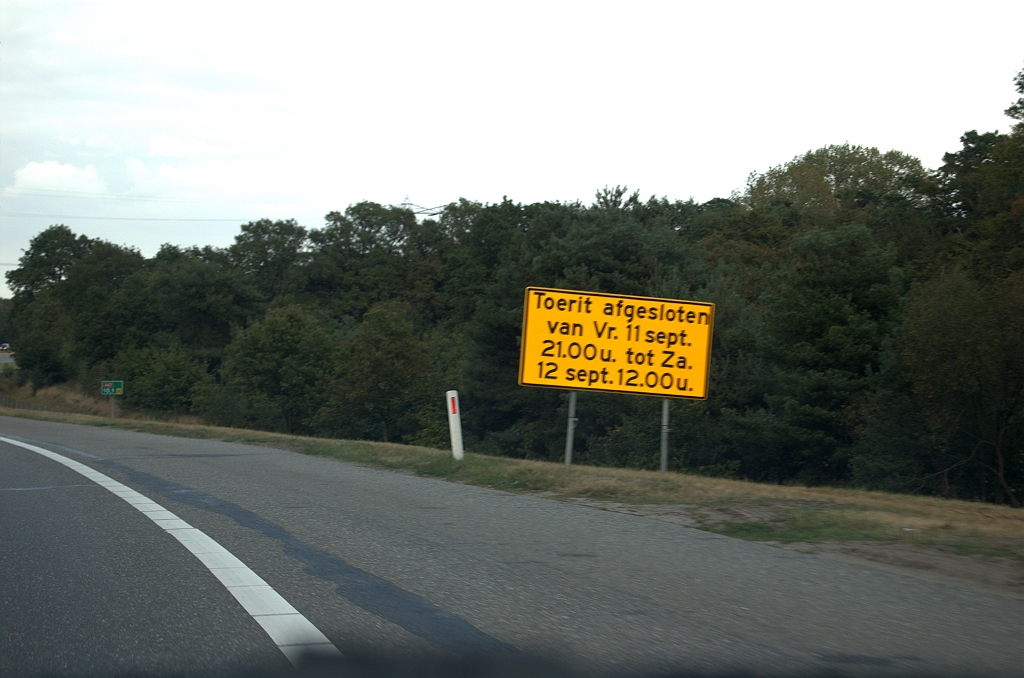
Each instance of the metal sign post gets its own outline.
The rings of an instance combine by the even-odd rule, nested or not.
[[[115,420],[115,406],[114,397],[117,395],[122,395],[124,391],[123,381],[105,380],[101,382],[101,395],[110,395],[111,413],[111,420]]]
[[[572,463],[573,450],[574,444],[574,432],[578,422],[576,415],[577,395],[577,391],[570,391],[565,451],[565,466],[570,467]]]
[[[457,460],[463,460],[464,454],[461,424],[461,413],[457,389],[446,392],[446,408],[448,415],[449,426],[453,457]]]
[[[669,399],[665,397],[662,401],[662,415],[660,473],[667,473],[668,467],[668,456],[669,426]]]

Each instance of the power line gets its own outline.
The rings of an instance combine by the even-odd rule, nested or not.
[[[197,203],[224,204],[249,204],[300,207],[308,206],[309,201],[297,200],[275,200],[263,198],[179,197],[148,195],[116,194],[50,189],[11,187],[2,188],[1,197],[17,198],[28,197],[44,197],[80,199],[89,199],[110,201],[182,203],[192,204]]]
[[[219,203],[248,203],[254,201],[243,199],[196,198],[184,198],[130,195],[116,195],[94,192],[46,189],[7,187],[3,192],[10,197],[52,197],[82,199],[95,199],[136,202],[194,203],[198,202]],[[441,214],[446,206],[424,207],[411,203],[407,195],[404,201],[397,206],[409,210],[417,215],[436,216]],[[12,216],[40,216],[62,218],[98,219],[106,217],[77,217],[58,215],[30,215],[26,213],[0,213]],[[290,202],[277,202],[261,200],[256,202],[264,205],[291,206],[305,204]],[[187,219],[166,219],[172,221],[190,221]],[[125,220],[130,218],[110,217],[110,219]],[[215,219],[203,219],[200,221],[219,221]],[[155,221],[164,219],[140,219]],[[230,218],[222,221],[235,221]]]
[[[96,220],[139,221],[193,222],[226,222],[243,223],[251,220],[243,218],[163,218],[137,217],[117,217],[47,214],[8,212],[0,211],[0,216],[21,217],[33,217],[67,219]]]
[[[223,203],[243,203],[254,202],[250,199],[236,198],[216,198],[155,196],[124,194],[114,194],[85,191],[13,187],[6,187],[3,192],[10,197],[52,197],[82,199],[94,199],[141,202],[193,203],[198,202]],[[290,205],[296,203],[270,203]],[[258,201],[264,204],[268,201]]]
[[[410,202],[408,196],[406,196],[405,200],[397,206],[400,208],[407,209],[417,215],[436,216],[442,213],[447,206],[445,205],[430,208],[417,205]]]
[[[205,199],[174,198],[170,197],[127,195],[114,195],[103,193],[46,189],[30,189],[10,187],[3,192],[10,197],[48,197],[113,200],[143,202],[188,202],[201,201]]]

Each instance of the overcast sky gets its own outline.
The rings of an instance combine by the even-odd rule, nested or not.
[[[648,195],[703,201],[742,189],[747,176],[824,145],[847,142],[910,153],[935,168],[965,130],[1009,130],[1003,111],[1016,97],[1011,80],[1024,64],[1024,2],[604,3],[209,3],[51,4],[4,1],[0,6],[0,269],[9,271],[35,234],[54,223],[153,254],[162,243],[227,246],[246,220],[293,217],[307,227],[321,227],[324,214],[362,200],[437,206],[463,197],[483,202],[590,201],[601,186],[625,185]]]

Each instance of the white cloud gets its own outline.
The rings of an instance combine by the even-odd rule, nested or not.
[[[224,155],[230,151],[223,146],[207,143],[200,140],[160,135],[151,137],[148,155],[152,157],[187,158],[198,158]]]
[[[152,172],[147,168],[143,162],[135,158],[125,158],[124,163],[130,177],[137,186],[145,184],[149,182],[152,176]]]
[[[301,202],[302,190],[308,188],[304,181],[308,179],[308,168],[301,172],[285,160],[273,161],[251,157],[236,159],[192,157],[188,158],[175,158],[165,161],[129,157],[123,163],[130,185],[124,195],[135,197],[148,196],[171,200],[192,200],[209,211],[216,203],[235,214],[243,204],[294,204],[297,200]]]
[[[98,175],[96,168],[90,164],[81,169],[71,164],[61,164],[56,161],[45,161],[43,162],[31,162],[14,172],[15,180],[13,188],[20,189],[29,189],[97,193],[104,193],[107,188]]]

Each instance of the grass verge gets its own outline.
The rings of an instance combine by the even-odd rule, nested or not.
[[[200,425],[138,420],[116,420],[90,415],[24,411],[0,407],[0,415],[96,426],[108,426],[161,435],[209,439],[267,446],[511,492],[540,493],[557,498],[584,500],[593,505],[619,509],[625,506],[643,514],[645,506],[674,512],[688,525],[738,538],[756,541],[810,542],[864,540],[951,547],[961,553],[1011,557],[1024,562],[1024,510],[962,501],[846,489],[781,486],[680,474],[585,466],[567,469],[560,464],[468,454],[463,462],[456,462],[448,452],[429,448],[363,441],[333,440]]]

